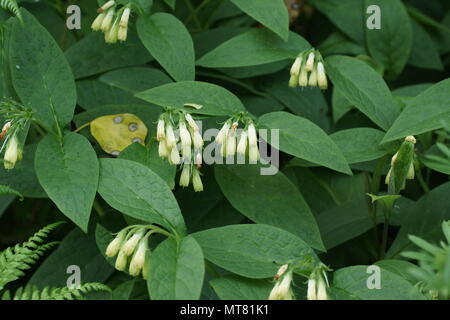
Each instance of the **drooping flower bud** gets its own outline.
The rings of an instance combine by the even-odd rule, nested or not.
[[[138,243],[144,235],[145,234],[145,230],[143,229],[135,232],[125,243],[122,247],[121,251],[127,256],[130,256],[134,251]]]
[[[117,235],[109,244],[106,250],[105,254],[109,257],[113,257],[117,255],[122,245],[125,238],[127,231],[125,230],[121,230]]]
[[[115,5],[115,1],[113,0],[109,0],[111,1],[108,1],[101,7],[96,11],[99,13],[101,13]]]
[[[191,148],[192,140],[189,132],[186,127],[185,123],[181,122],[179,125],[180,136],[182,149],[185,147],[189,147],[189,149]]]
[[[318,85],[320,88],[320,89],[324,90],[328,88],[328,83],[326,75],[324,66],[322,62],[319,62],[317,65],[317,79]]]
[[[311,73],[309,77],[308,84],[308,85],[312,87],[316,87],[318,85],[317,72],[317,68],[314,68]]]
[[[260,155],[259,150],[257,145],[250,145],[249,148],[249,158],[251,162],[256,162],[260,159]]]
[[[188,112],[185,116],[185,118],[191,128],[195,131],[199,131],[199,127],[198,126],[192,117]]]
[[[195,130],[193,132],[193,144],[195,149],[200,149],[202,148],[204,143],[203,140],[203,139],[199,131]]]
[[[308,280],[307,293],[307,299],[310,300],[317,300],[317,283],[315,279],[310,279]]]
[[[229,128],[230,128],[230,124],[227,122],[226,122],[221,129],[217,135],[215,139],[216,143],[219,144],[224,144],[224,140],[225,141],[228,134]]]
[[[140,274],[145,262],[146,253],[148,249],[148,240],[145,236],[143,239],[141,239],[135,252],[130,262],[129,269],[129,271],[130,275],[134,276],[138,276]]]
[[[317,287],[317,300],[328,300],[327,287],[327,286],[324,280],[322,278],[318,280]]]
[[[414,146],[416,139],[412,136],[408,136],[404,140],[396,154],[392,158],[391,163],[391,167],[386,177],[385,182],[388,186],[388,192],[391,194],[397,194],[404,189],[407,179],[414,179]]]
[[[172,127],[169,123],[167,126],[166,124],[166,144],[168,148],[169,149],[173,149],[175,146],[176,148],[176,140],[174,132]]]
[[[314,62],[315,56],[314,52],[310,52],[308,56],[307,61],[304,68],[306,72],[311,72],[313,70],[314,66]]]
[[[293,272],[289,272],[286,274],[279,280],[277,282],[273,288],[269,296],[269,300],[292,300],[293,298],[293,294],[291,289],[292,273]]]
[[[285,264],[281,266],[278,270],[275,276],[274,277],[275,280],[279,280],[284,274],[287,270],[289,266],[288,264]]]
[[[202,164],[202,155],[199,151],[196,155],[195,159],[195,163],[197,168],[200,168]]]
[[[306,69],[307,68],[302,68],[302,69],[300,73],[299,80],[299,85],[303,87],[306,87],[308,84],[308,75]]]
[[[150,269],[149,256],[150,258],[150,250],[147,250],[146,253],[142,270],[142,276],[144,280],[147,280]]]
[[[190,146],[182,146],[181,153],[182,153],[183,161],[184,162],[190,162],[191,156],[192,155],[191,148]],[[181,159],[180,160],[181,162]]]
[[[120,21],[118,33],[118,40],[121,41],[126,41],[127,37],[128,23],[130,14],[130,10],[129,8],[125,8]]]
[[[99,14],[93,22],[91,26],[92,30],[97,31],[101,30],[101,27],[104,20],[106,16],[106,14],[107,13],[103,12]]]
[[[109,31],[105,32],[105,42],[113,44],[117,42],[118,38],[118,34],[119,28],[118,20],[116,19]]]
[[[236,133],[232,130],[228,136],[227,138],[226,151],[226,155],[229,156],[234,156],[236,152]]]
[[[113,18],[115,14],[115,10],[113,7],[106,12],[106,15],[102,21],[102,23],[99,29],[106,33],[108,31],[111,29]]]
[[[243,155],[245,155],[247,147],[247,143],[248,139],[247,132],[245,131],[243,131],[240,136],[239,142],[237,148],[237,153]]]
[[[413,180],[415,176],[415,172],[414,165],[415,164],[411,163],[408,171],[406,179],[411,180]]]
[[[237,122],[233,122],[231,128],[233,133],[235,133],[239,125],[239,123]]]
[[[290,70],[290,75],[298,78],[300,72],[302,61],[302,56],[298,56],[295,60]]]
[[[248,136],[248,140],[249,146],[256,146],[258,141],[255,127],[253,123],[250,123],[248,126],[247,130]]]
[[[7,144],[7,145],[4,157],[4,165],[5,169],[13,169],[17,160],[21,158],[21,150],[19,150],[19,146],[18,141],[16,134],[13,134]]]
[[[160,157],[163,158],[167,158],[169,155],[169,151],[167,147],[166,142],[167,141],[163,140],[159,142],[158,151]]]
[[[170,158],[169,156],[170,163],[176,165],[180,164],[181,160],[177,147],[176,146],[172,148],[170,152]]]
[[[163,119],[159,119],[157,125],[157,141],[161,141],[165,139],[165,123]]]
[[[288,83],[290,87],[294,88],[298,86],[299,77],[297,76],[290,76],[289,83]]]
[[[115,268],[120,271],[121,271],[125,270],[127,263],[127,256],[124,252],[123,248],[120,250],[119,251],[118,256],[115,263]]]
[[[183,167],[180,177],[179,185],[182,187],[186,187],[189,186],[190,178],[190,166],[186,164]]]
[[[203,191],[203,186],[199,171],[196,169],[194,169],[193,172],[192,179],[193,187],[195,192],[199,192]]]

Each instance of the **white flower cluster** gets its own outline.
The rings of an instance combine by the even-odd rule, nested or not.
[[[318,87],[323,90],[328,89],[328,82],[322,57],[319,51],[315,50],[308,50],[299,54],[295,60],[290,70],[290,74],[289,87],[295,87],[299,86],[304,87],[308,86],[313,87]]]
[[[124,271],[128,267],[129,274],[132,276],[139,276],[141,273],[145,280],[148,272],[148,256],[150,253],[148,246],[148,238],[154,231],[141,226],[131,226],[120,231],[114,239],[109,244],[105,253],[107,257],[117,257],[115,264],[115,268],[120,271]]]
[[[307,297],[308,300],[330,300],[327,293],[327,289],[329,285],[325,270],[323,266],[319,266],[316,270],[312,272],[308,280]]]
[[[291,288],[291,284],[293,277],[293,270],[289,270],[289,266],[286,264],[281,266],[275,276],[276,282],[269,296],[268,300],[293,300],[294,296]]]
[[[113,0],[111,0],[106,2],[103,6],[98,9],[99,14],[96,18],[92,24],[91,28],[95,31],[100,31],[104,32],[105,36],[105,41],[108,43],[115,43],[118,41],[126,41],[127,37],[128,28],[128,24],[131,12],[129,5],[124,6],[117,10],[117,3]]]
[[[258,141],[255,126],[252,120],[248,118],[238,116],[238,119],[232,118],[225,122],[215,139],[216,143],[220,145],[220,155],[224,157],[232,156],[239,154],[245,156],[248,152],[249,159],[254,162],[258,161],[260,159],[260,155],[258,147]],[[237,130],[240,119],[244,124],[244,129],[238,134]]]
[[[183,187],[189,186],[191,179],[195,192],[203,191],[203,185],[200,176],[199,168],[201,167],[203,159],[202,158],[203,139],[198,126],[190,114],[179,111],[179,122],[174,122],[174,116],[177,112],[167,112],[162,114],[158,120],[157,129],[157,139],[159,143],[158,151],[161,158],[167,158],[169,162],[174,165],[182,164],[183,167],[180,178],[179,185]],[[175,135],[175,129],[178,129],[179,137]],[[176,145],[180,142],[180,148]]]

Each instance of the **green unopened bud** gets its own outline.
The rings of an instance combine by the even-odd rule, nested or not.
[[[405,187],[406,179],[414,179],[414,167],[413,163],[414,149],[414,144],[416,143],[416,139],[412,136],[407,136],[398,151],[392,158],[391,163],[391,167],[386,178],[386,183],[389,184],[389,194],[398,194]]]
[[[310,279],[308,280],[307,291],[307,299],[310,300],[317,300],[317,283],[315,279]]]
[[[184,165],[183,168],[182,172],[181,172],[179,184],[181,187],[185,187],[189,186],[190,178],[190,166],[188,165]]]
[[[194,169],[193,172],[192,180],[193,186],[195,192],[199,192],[203,191],[203,186],[199,171],[196,169]]]

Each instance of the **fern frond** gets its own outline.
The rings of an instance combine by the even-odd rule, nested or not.
[[[43,228],[37,232],[25,242],[12,247],[6,248],[4,251],[0,252],[0,290],[2,290],[6,284],[19,278],[24,275],[24,270],[30,269],[32,265],[50,249],[60,242],[53,242],[42,244],[50,232],[64,222],[57,222]]]
[[[4,8],[2,9],[8,10],[14,14],[19,20],[23,21],[22,18],[19,6],[16,1],[17,0],[0,0],[0,7]]]
[[[77,289],[67,288],[69,287],[57,288],[46,287],[41,290],[34,286],[29,286],[21,287],[17,290],[13,296],[11,296],[10,292],[6,291],[1,298],[1,300],[79,300],[84,299],[84,295],[90,292],[97,291],[106,291],[111,292],[111,289],[107,286],[103,284],[99,283],[85,283]]]

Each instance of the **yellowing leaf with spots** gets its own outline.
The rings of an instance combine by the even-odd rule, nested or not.
[[[136,115],[126,113],[122,114],[119,114],[103,116],[93,120],[90,124],[91,135],[97,140],[103,150],[108,153],[116,156],[123,150],[131,144],[135,142],[143,144],[147,135],[148,130],[144,123]]]

